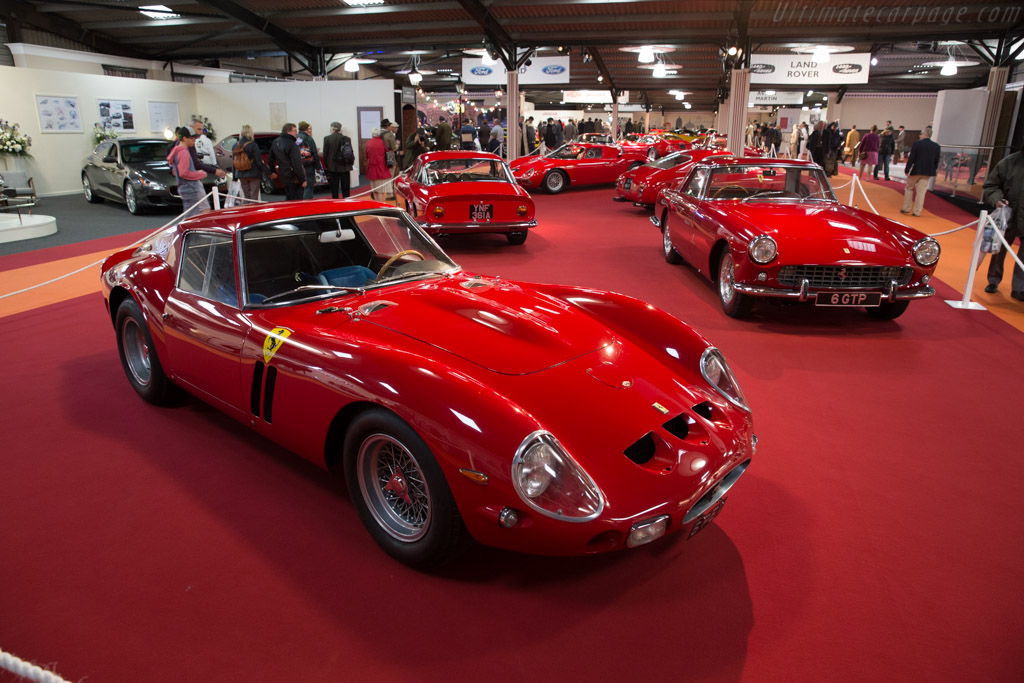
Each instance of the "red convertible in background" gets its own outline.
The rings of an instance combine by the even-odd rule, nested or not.
[[[523,244],[527,237],[527,230],[536,226],[534,203],[528,192],[519,186],[505,162],[495,154],[463,151],[429,152],[418,157],[411,168],[396,178],[395,189],[398,205],[411,213],[429,234],[482,233],[504,233],[511,244]]]
[[[576,186],[614,183],[619,175],[646,162],[647,158],[642,150],[627,150],[615,145],[580,143],[568,143],[543,157],[534,156],[522,157],[512,162],[511,167],[518,183],[528,188],[541,188],[550,193],[557,194],[570,185]]]
[[[693,144],[693,149],[697,149],[727,151],[728,145],[727,135],[712,132],[705,135]],[[764,150],[747,146],[745,146],[743,155],[746,157],[761,157],[765,156]]]
[[[366,201],[308,200],[211,211],[157,233],[138,248],[115,253],[102,264],[101,285],[127,381],[144,400],[160,404],[179,386],[318,466],[343,472],[353,506],[376,543],[398,560],[423,568],[451,559],[470,537],[484,544],[536,554],[583,555],[636,547],[675,531],[687,539],[708,526],[724,506],[726,494],[751,462],[756,441],[749,407],[723,355],[691,327],[641,301],[605,291],[557,285],[532,285],[464,273],[406,213],[392,206]],[[262,502],[286,507],[292,492],[282,491]]]
[[[899,223],[839,203],[821,168],[811,162],[769,159],[709,159],[695,166],[687,179],[662,191],[651,220],[662,230],[662,249],[669,264],[685,261],[717,283],[721,304],[727,315],[739,318],[749,313],[755,301],[760,298],[806,302],[825,307],[866,307],[869,316],[893,320],[905,311],[910,301],[933,296],[936,290],[929,286],[941,251],[937,240]]]
[[[709,157],[730,157],[729,153],[721,150],[693,150],[678,152],[626,172],[617,179],[613,201],[629,201],[636,205],[652,209],[657,199],[659,192],[670,184],[685,178],[695,164]]]

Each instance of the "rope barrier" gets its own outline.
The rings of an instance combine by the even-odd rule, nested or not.
[[[954,233],[971,227],[976,225],[977,221],[973,221],[969,223],[946,231],[934,233],[928,235],[932,237],[937,237],[946,235]]]
[[[868,195],[864,189],[863,185],[859,178],[859,176],[855,174],[851,178],[850,182],[852,185],[850,193],[850,198],[848,204],[852,206],[857,206],[854,204],[855,190],[859,187],[862,195],[871,209],[876,215],[880,215],[876,208],[872,204]]]
[[[25,661],[15,656],[0,649],[0,669],[5,669],[23,678],[40,683],[70,683],[57,674]]]

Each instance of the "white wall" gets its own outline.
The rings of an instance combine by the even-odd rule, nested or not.
[[[943,145],[975,145],[979,144],[987,102],[985,89],[973,90],[948,90],[939,92],[934,113],[933,140]]]
[[[31,154],[34,158],[24,162],[40,194],[46,195],[74,193],[81,190],[81,163],[94,147],[93,124],[99,120],[98,98],[132,100],[136,129],[134,136],[151,137],[159,134],[151,130],[148,109],[148,100],[176,102],[183,124],[191,114],[196,113],[196,86],[192,84],[24,68],[0,66],[0,81],[5,89],[1,113],[5,120],[20,124],[20,129],[32,138]],[[42,133],[35,102],[35,94],[77,97],[83,128],[82,133]]]
[[[910,130],[921,130],[934,120],[937,97],[933,93],[908,93],[902,94],[880,93],[858,93],[846,93],[839,107],[838,117],[844,130],[855,124],[862,131],[875,124],[881,129],[887,120],[891,120],[894,128],[901,125]]]

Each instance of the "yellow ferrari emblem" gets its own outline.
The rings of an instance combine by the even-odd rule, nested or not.
[[[764,181],[764,177],[762,173],[759,173],[758,176],[758,181],[761,183],[765,182]]]
[[[651,405],[658,411],[663,414],[668,414],[669,409],[657,402]]]
[[[285,340],[292,334],[292,330],[281,327],[276,327],[267,336],[263,345],[263,354],[265,363],[269,364],[271,360],[279,349],[283,346]]]

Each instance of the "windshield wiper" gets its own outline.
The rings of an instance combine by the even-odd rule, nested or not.
[[[740,202],[746,202],[753,199],[760,197],[764,197],[776,195],[785,194],[786,192],[782,190],[764,190],[756,192],[755,194],[743,198]]]
[[[400,281],[426,275],[439,276],[443,276],[446,271],[428,270],[414,270],[401,273],[394,276],[387,277],[382,280],[376,281],[379,283]]]
[[[313,290],[339,290],[343,291],[365,293],[365,287],[351,287],[331,285],[302,285],[286,291],[268,297],[259,303],[267,303],[280,298],[299,292]]]
[[[811,196],[810,195],[800,198],[800,202],[807,201],[821,201],[830,202],[834,200],[826,197],[815,196]]]

